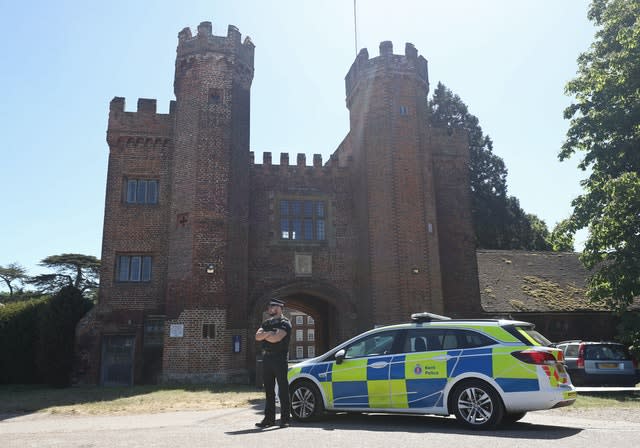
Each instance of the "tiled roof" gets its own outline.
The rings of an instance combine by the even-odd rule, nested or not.
[[[479,280],[482,306],[486,312],[500,313],[523,312],[605,311],[605,306],[590,302],[586,296],[585,287],[588,273],[578,258],[578,253],[566,252],[501,251],[497,250],[477,250],[477,256]]]

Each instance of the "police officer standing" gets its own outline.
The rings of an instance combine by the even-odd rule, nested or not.
[[[290,322],[283,314],[284,302],[273,298],[268,305],[268,313],[271,317],[266,320],[256,332],[255,339],[262,342],[263,364],[263,376],[266,395],[265,415],[263,420],[255,425],[261,428],[275,425],[275,383],[277,379],[280,408],[280,427],[284,428],[289,426],[290,410],[287,374],[288,368],[288,350],[292,327]]]

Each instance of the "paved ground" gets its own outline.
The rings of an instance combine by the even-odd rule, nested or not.
[[[452,418],[422,416],[354,415],[343,414],[332,416],[311,424],[296,424],[288,429],[272,428],[261,430],[254,427],[254,423],[262,418],[258,408],[239,408],[210,411],[177,412],[143,415],[90,417],[86,416],[63,416],[36,414],[13,417],[5,416],[0,422],[0,448],[46,447],[118,447],[191,448],[301,446],[305,448],[336,447],[347,448],[364,446],[368,448],[385,447],[479,447],[504,448],[525,447],[530,448],[555,446],[588,448],[593,445],[620,448],[637,447],[640,439],[640,411],[630,416],[623,409],[571,412],[556,410],[529,413],[521,422],[492,431],[475,432],[464,429]]]

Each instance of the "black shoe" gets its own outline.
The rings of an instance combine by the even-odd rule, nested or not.
[[[275,421],[265,419],[260,422],[256,423],[255,426],[261,428],[265,428],[276,425],[275,424]]]
[[[280,428],[285,428],[290,427],[290,422],[287,420],[281,420],[280,423]]]

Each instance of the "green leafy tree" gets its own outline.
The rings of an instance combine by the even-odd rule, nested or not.
[[[428,102],[431,124],[437,127],[462,129],[468,133],[470,152],[470,174],[472,215],[478,247],[488,249],[511,249],[550,250],[551,246],[545,239],[548,232],[545,223],[534,215],[526,214],[521,208],[517,198],[507,196],[507,170],[503,160],[493,152],[493,143],[490,137],[484,134],[477,118],[469,112],[467,105],[455,93],[439,82],[432,97]]]
[[[527,214],[526,219],[529,225],[528,241],[527,246],[534,250],[547,251],[552,250],[552,246],[549,240],[550,234],[547,226],[545,222],[533,214]]]
[[[588,293],[592,299],[608,302],[612,309],[624,313],[640,294],[640,30],[640,0],[593,0],[587,15],[598,29],[590,49],[578,57],[578,76],[567,84],[565,92],[573,97],[573,103],[565,110],[564,117],[571,120],[566,140],[559,155],[562,161],[580,152],[583,156],[578,166],[591,172],[582,183],[584,191],[572,204],[574,208],[570,223],[572,231],[589,227],[589,233],[582,256],[585,266],[594,272],[588,284]],[[627,328],[626,333],[638,335],[637,328]]]
[[[569,219],[566,219],[556,224],[548,239],[553,251],[574,252],[574,235],[571,230],[571,225]]]
[[[0,279],[5,283],[9,290],[9,300],[13,297],[14,293],[14,289],[18,283],[22,283],[26,281],[28,277],[26,269],[17,263],[11,263],[6,267],[0,266]]]
[[[97,289],[99,281],[99,276],[100,260],[92,256],[79,254],[63,254],[59,255],[53,255],[45,258],[39,264],[55,271],[54,273],[35,276],[29,282],[37,287],[43,292],[54,293],[66,286],[72,286],[83,292],[89,292],[90,294]]]

